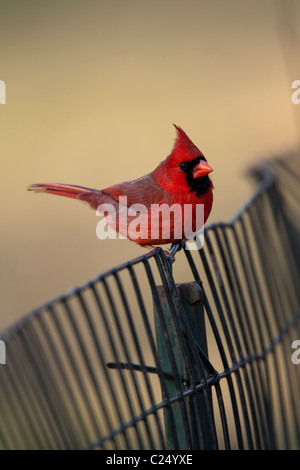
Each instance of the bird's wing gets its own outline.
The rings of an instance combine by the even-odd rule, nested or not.
[[[111,196],[112,198],[119,202],[119,198],[127,198],[126,202],[128,207],[134,204],[142,204],[148,208],[153,204],[159,204],[163,202],[164,198],[164,193],[160,187],[155,184],[150,174],[138,179],[114,185],[103,190],[102,191],[103,194]],[[121,199],[121,204],[123,204]]]

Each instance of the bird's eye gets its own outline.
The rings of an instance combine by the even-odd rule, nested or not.
[[[188,166],[186,162],[181,162],[180,165],[179,164],[181,170],[185,172],[186,171],[187,171]]]

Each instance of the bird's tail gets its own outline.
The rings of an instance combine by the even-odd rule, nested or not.
[[[51,183],[49,184],[33,184],[28,187],[29,192],[30,191],[53,194],[85,201],[93,205],[92,203],[93,197],[98,191],[84,187],[73,185],[62,184],[56,183]]]

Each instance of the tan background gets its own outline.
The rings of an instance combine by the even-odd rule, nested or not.
[[[251,0],[179,0],[43,1],[1,0],[0,5],[0,79],[7,83],[7,105],[0,105],[0,148],[1,174],[0,328],[5,327],[39,304],[98,274],[146,251],[126,240],[97,240],[95,213],[77,201],[29,193],[25,187],[34,182],[62,182],[100,188],[148,173],[171,152],[175,135],[172,123],[180,125],[203,152],[214,169],[215,201],[210,221],[229,220],[252,192],[252,187],[245,177],[245,170],[262,159],[296,147],[300,107],[291,103],[291,82],[300,78],[298,29],[300,1]]]

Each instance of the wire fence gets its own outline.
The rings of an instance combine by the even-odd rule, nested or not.
[[[230,223],[211,224],[206,230],[204,248],[198,251],[182,250],[176,254],[176,261],[173,267],[162,249],[145,254],[110,271],[35,310],[0,335],[5,344],[7,363],[0,366],[0,448],[7,449],[277,449],[300,448],[300,364],[292,362],[293,342],[300,338],[300,251],[299,232],[300,172],[299,157],[273,160],[252,173],[259,181],[258,191]],[[179,258],[183,262],[187,282],[176,283],[176,263]]]

